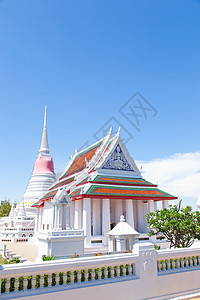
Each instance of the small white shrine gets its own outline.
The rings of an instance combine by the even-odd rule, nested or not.
[[[85,238],[83,230],[71,229],[70,222],[70,206],[72,201],[69,196],[65,189],[59,191],[51,202],[53,210],[48,208],[50,208],[48,203],[45,203],[44,208],[44,218],[52,217],[50,227],[51,225],[51,231],[49,226],[44,227],[43,230],[40,230],[37,237],[39,242],[38,257],[42,258],[43,255],[49,256],[54,255],[58,258],[59,257],[65,257],[71,255],[75,253],[82,254],[84,253],[84,240]],[[53,216],[48,214],[53,211]]]
[[[140,234],[129,225],[125,220],[124,216],[122,215],[120,218],[120,222],[108,233],[107,234],[108,238],[108,242],[109,252],[122,251],[126,251],[131,250],[132,252],[133,246],[133,245],[137,243]]]

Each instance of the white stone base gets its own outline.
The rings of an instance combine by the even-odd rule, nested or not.
[[[44,255],[48,256],[53,255],[57,257],[64,257],[72,255],[76,252],[78,254],[83,254],[84,252],[84,238],[85,240],[84,231],[82,230],[59,230],[55,231],[49,232],[39,234],[38,237],[39,244],[38,245],[38,257],[42,257]]]

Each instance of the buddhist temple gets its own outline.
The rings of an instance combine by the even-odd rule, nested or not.
[[[83,229],[85,236],[85,247],[90,247],[94,245],[108,245],[107,234],[118,222],[122,214],[130,226],[140,233],[140,238],[147,238],[148,229],[145,215],[149,212],[155,211],[159,201],[162,201],[163,207],[168,207],[168,201],[178,198],[159,189],[157,185],[150,182],[141,177],[141,173],[126,148],[120,136],[120,130],[113,138],[111,130],[105,137],[89,147],[79,152],[74,154],[63,173],[59,178],[40,199],[32,206],[37,208],[37,227],[36,232],[46,232],[54,230],[57,228],[66,230],[66,223],[73,229]],[[65,207],[61,201],[55,207],[54,200],[62,191],[70,197],[71,201],[70,206],[70,213],[67,213]]]

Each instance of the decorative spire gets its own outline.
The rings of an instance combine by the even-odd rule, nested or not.
[[[47,117],[46,108],[46,104],[45,106],[44,122],[44,124],[42,138],[40,150],[39,149],[40,154],[46,156],[44,155],[48,156],[50,153],[50,151],[48,141],[47,123]]]
[[[23,199],[20,205],[17,217],[20,218],[25,218],[26,217],[26,213],[24,204],[24,200]]]
[[[13,218],[14,216],[14,207],[13,202],[11,208],[9,215],[10,218]]]

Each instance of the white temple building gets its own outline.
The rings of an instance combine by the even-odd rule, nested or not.
[[[61,236],[63,231],[63,236],[67,234],[66,230],[83,230],[85,237],[85,247],[90,247],[100,245],[104,246],[108,245],[108,238],[107,234],[118,222],[122,214],[127,222],[133,229],[140,233],[140,239],[147,239],[148,228],[145,215],[156,210],[158,201],[162,201],[163,207],[168,207],[168,201],[178,198],[161,190],[154,184],[142,178],[141,174],[133,159],[128,152],[120,136],[120,131],[113,137],[111,131],[102,139],[84,150],[74,154],[63,173],[59,178],[40,199],[32,206],[37,208],[37,216],[36,231],[40,236],[45,235],[47,240],[52,231],[56,235],[57,230]],[[71,199],[66,203],[66,198]]]
[[[28,185],[24,194],[22,202],[15,207],[14,209],[13,205],[8,217],[2,218],[0,220],[0,240],[9,242],[26,241],[34,235],[35,227],[36,209],[31,205],[38,201],[39,197],[41,197],[56,180],[56,176],[54,172],[54,167],[53,160],[51,156],[48,141],[47,122],[47,118],[46,107],[45,105],[44,124],[41,144],[38,157],[35,162],[34,168]]]

